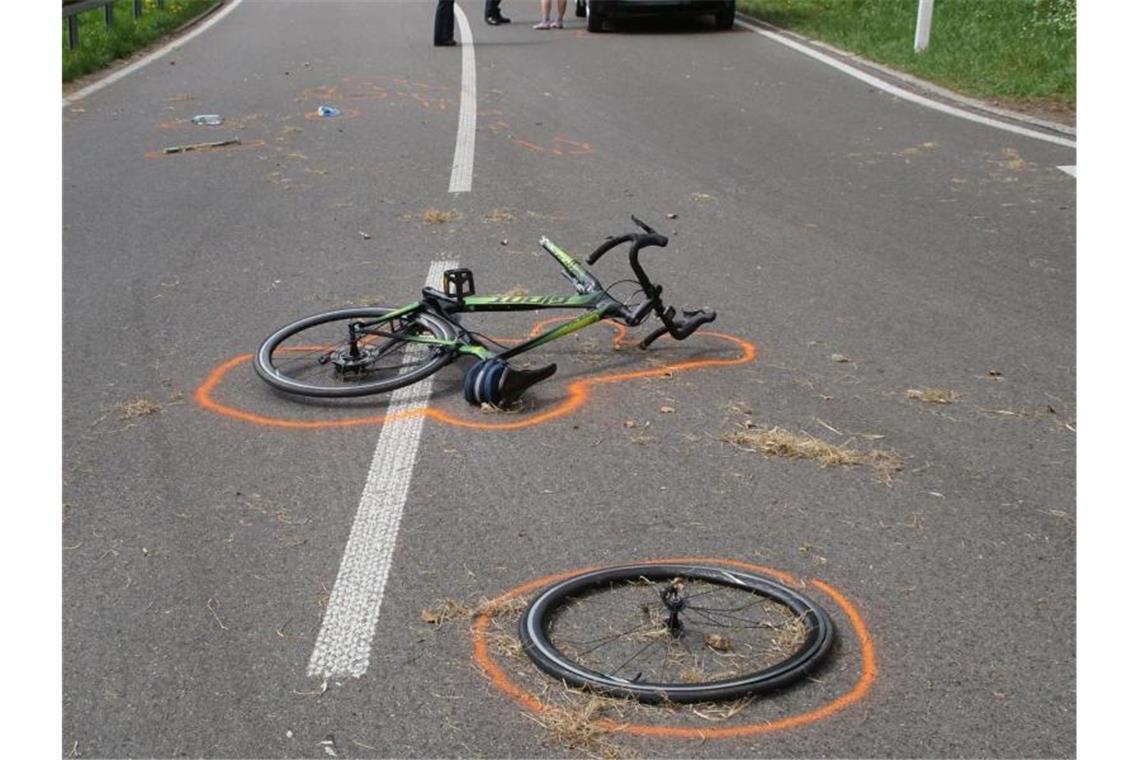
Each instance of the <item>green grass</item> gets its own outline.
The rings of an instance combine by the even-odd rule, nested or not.
[[[133,0],[117,0],[114,5],[114,24],[108,29],[102,7],[79,14],[79,45],[73,50],[68,47],[68,26],[66,17],[62,22],[63,82],[102,69],[116,59],[125,57],[146,46],[217,4],[221,0],[166,0],[164,8],[159,10],[157,0],[144,0],[144,11],[138,19],[133,18]]]
[[[1073,107],[1076,99],[1076,0],[935,0],[929,48],[919,55],[913,50],[918,2],[914,0],[737,0],[738,9],[746,14],[972,96],[1018,103]]]

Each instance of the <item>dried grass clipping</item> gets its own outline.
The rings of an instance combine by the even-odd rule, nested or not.
[[[866,451],[833,445],[805,433],[796,434],[779,427],[745,429],[722,436],[722,440],[745,449],[755,451],[767,457],[810,460],[818,462],[821,467],[865,465],[875,469],[883,479],[889,482],[891,473],[901,471],[903,467],[903,460],[897,453],[875,449]]]
[[[431,224],[438,225],[457,220],[460,216],[458,211],[452,210],[445,211],[429,207],[422,212],[421,217],[421,221],[427,224]]]
[[[513,216],[507,208],[497,208],[483,215],[483,221],[487,223],[505,223],[513,220]]]
[[[544,729],[549,740],[563,747],[580,751],[592,757],[611,758],[628,758],[637,756],[631,750],[612,741],[610,735],[612,728],[607,726],[604,713],[614,705],[614,700],[595,695],[589,695],[571,705],[564,707],[548,706],[536,715],[525,714]]]
[[[526,608],[529,602],[526,598],[516,596],[504,599],[482,599],[476,602],[467,602],[451,599],[440,600],[435,606],[421,611],[420,618],[425,623],[438,626],[451,621],[464,618],[474,618],[481,615],[486,615],[493,618],[506,615],[520,615]]]
[[[118,413],[119,419],[125,420],[132,419],[152,414],[161,410],[160,405],[147,399],[140,398],[116,406],[115,408]]]
[[[948,404],[954,403],[960,398],[960,394],[953,390],[933,388],[923,388],[919,389],[910,389],[906,390],[906,398],[921,401],[925,403]]]

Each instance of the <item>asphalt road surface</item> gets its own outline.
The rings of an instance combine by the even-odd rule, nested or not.
[[[645,756],[1062,756],[1075,754],[1075,203],[1074,148],[951,116],[898,97],[744,28],[715,32],[710,21],[625,24],[597,35],[571,14],[564,31],[532,31],[538,7],[511,5],[511,26],[484,26],[479,3],[463,0],[474,45],[433,49],[430,3],[246,0],[209,30],[123,79],[64,106],[64,272],[63,755],[193,757],[552,756],[624,751]],[[754,564],[794,576],[835,618],[841,643],[812,680],[720,715],[630,707],[618,722],[706,730],[706,738],[616,731],[574,748],[476,663],[468,621],[433,622],[444,599],[474,604],[540,577],[600,564],[682,555]],[[672,239],[642,257],[671,304],[717,309],[716,333],[657,343],[649,353],[613,349],[611,328],[599,325],[532,357],[561,366],[515,413],[489,413],[466,406],[459,389],[466,360],[442,370],[417,402],[439,412],[414,424],[379,424],[389,399],[315,404],[273,393],[243,359],[275,328],[302,315],[349,304],[414,301],[435,260],[474,268],[478,292],[568,293],[555,263],[536,246],[543,233],[581,257],[610,235],[631,231],[633,213]],[[775,426],[849,448],[897,454],[900,471],[763,457],[723,438]],[[555,700],[561,687],[506,651],[494,653],[518,688]],[[544,313],[467,319],[470,328],[501,337],[525,335]],[[475,114],[469,191],[463,188],[462,123]],[[616,253],[594,267],[607,283],[630,276]],[[166,154],[165,148],[232,139],[230,147]],[[953,392],[948,405],[908,397],[921,388]],[[195,114],[222,114],[222,126],[193,126]],[[594,381],[652,368],[655,376]],[[316,117],[320,104],[340,108],[341,117]],[[563,415],[578,383],[582,403]]]

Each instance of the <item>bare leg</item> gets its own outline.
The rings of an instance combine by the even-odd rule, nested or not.
[[[563,19],[567,5],[567,0],[557,0],[558,15],[557,18],[553,25],[556,28],[563,28]],[[541,0],[545,3],[549,3],[549,0]]]
[[[545,29],[550,28],[550,22],[551,0],[540,0],[541,21],[533,27],[536,29]]]

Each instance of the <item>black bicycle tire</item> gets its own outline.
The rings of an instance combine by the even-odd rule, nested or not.
[[[340,387],[316,386],[286,378],[273,369],[272,352],[285,340],[315,326],[329,322],[353,318],[370,319],[382,318],[394,310],[384,307],[342,309],[319,313],[285,325],[266,338],[255,355],[254,366],[256,373],[271,386],[283,392],[306,396],[330,398],[344,398],[389,392],[424,379],[455,359],[459,351],[448,351],[435,354],[414,370],[391,379],[357,383]],[[448,322],[434,315],[422,312],[414,316],[415,321],[430,331],[437,339],[454,340],[457,334]]]
[[[559,582],[544,590],[532,601],[519,621],[519,633],[525,652],[542,671],[568,684],[612,696],[629,697],[651,703],[666,701],[680,703],[729,700],[787,685],[818,665],[828,652],[835,637],[834,625],[825,611],[811,599],[776,581],[749,572],[711,565],[688,565],[672,563],[639,563],[590,571]],[[783,604],[804,618],[807,637],[797,652],[779,663],[751,674],[702,684],[688,685],[633,682],[600,673],[572,662],[551,643],[547,635],[546,618],[566,599],[576,594],[616,582],[641,579],[662,580],[677,576],[686,576],[715,583],[722,582],[751,590]]]

